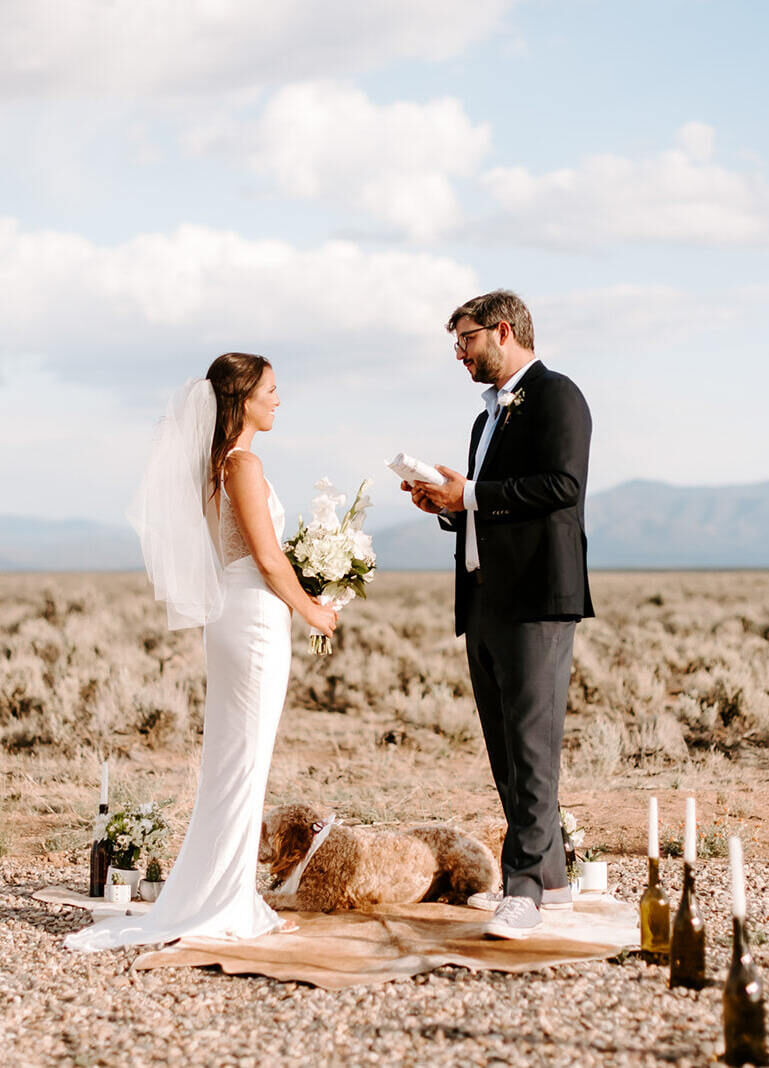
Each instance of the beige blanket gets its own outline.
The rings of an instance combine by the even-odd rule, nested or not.
[[[283,918],[300,926],[294,933],[274,933],[249,941],[225,941],[203,938],[188,938],[169,946],[140,954],[133,968],[144,969],[173,966],[220,966],[227,974],[259,974],[286,981],[302,981],[331,990],[352,986],[379,983],[453,964],[477,970],[520,972],[557,964],[607,958],[638,946],[637,909],[608,895],[581,895],[570,912],[543,911],[543,927],[516,941],[487,940],[480,931],[487,915],[473,909],[432,903],[373,907],[369,910],[329,914],[281,912]],[[55,886],[32,895],[41,900],[81,906],[96,911],[92,900]],[[104,902],[96,902],[100,916],[105,914]],[[144,910],[149,906],[133,903],[131,910]]]

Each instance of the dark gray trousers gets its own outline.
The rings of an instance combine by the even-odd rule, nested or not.
[[[575,630],[574,621],[547,621],[516,623],[483,616],[479,589],[473,586],[468,607],[466,645],[472,684],[492,771],[508,825],[501,857],[504,894],[531,897],[539,907],[543,889],[567,886],[564,852],[558,812],[558,787],[562,741]]]

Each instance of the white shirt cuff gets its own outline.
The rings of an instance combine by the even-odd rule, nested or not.
[[[464,485],[463,492],[463,503],[466,510],[471,511],[475,511],[478,507],[476,498],[475,487],[476,485],[475,481],[467,480]]]

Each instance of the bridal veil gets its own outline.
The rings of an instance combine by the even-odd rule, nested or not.
[[[155,598],[166,603],[170,630],[199,626],[212,622],[221,615],[223,604],[222,568],[216,509],[211,494],[211,451],[218,404],[209,379],[191,379],[171,396],[165,416],[159,423],[146,469],[139,489],[127,512],[127,517],[139,536],[146,569],[155,591]]]

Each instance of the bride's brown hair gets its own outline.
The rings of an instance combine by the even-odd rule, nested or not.
[[[272,366],[263,356],[234,352],[218,356],[208,369],[206,377],[212,384],[217,403],[217,413],[212,445],[211,460],[212,496],[218,488],[226,456],[237,440],[243,429],[246,400],[259,383],[266,367]]]

